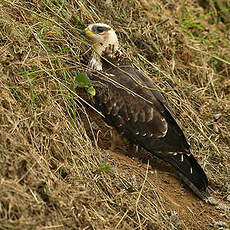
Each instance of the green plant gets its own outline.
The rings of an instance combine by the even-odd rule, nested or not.
[[[87,75],[83,72],[80,72],[80,73],[76,75],[75,80],[77,86],[83,88],[87,88],[87,90],[90,95],[95,96],[96,93],[95,89],[91,84],[91,82]]]
[[[200,22],[200,20],[206,18],[214,13],[211,11],[205,14],[199,14],[200,9],[198,8],[189,8],[187,12],[184,14],[185,9],[184,2],[184,0],[180,9],[179,18],[179,23],[182,29],[189,34],[192,38],[204,41],[209,41],[208,39],[204,39],[204,38],[201,33],[205,31],[205,25]]]

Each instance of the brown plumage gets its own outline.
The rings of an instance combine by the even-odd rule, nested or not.
[[[90,24],[83,33],[90,37],[93,41],[95,52],[90,63],[91,68],[99,71],[91,71],[90,77],[96,90],[96,94],[94,98],[95,106],[105,117],[105,121],[133,143],[140,146],[161,159],[169,163],[176,168],[184,181],[194,192],[198,196],[202,199],[205,197],[208,184],[207,176],[190,152],[190,147],[184,135],[168,105],[164,97],[156,88],[151,80],[144,76],[142,72],[133,65],[130,61],[119,49],[117,37],[112,28],[105,24]]]

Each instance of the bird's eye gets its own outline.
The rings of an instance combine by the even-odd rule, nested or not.
[[[109,31],[111,28],[110,27],[102,26],[95,25],[91,27],[93,28],[89,29],[94,33],[98,34],[102,33],[106,31]]]
[[[99,33],[101,33],[106,30],[105,29],[104,27],[97,27],[97,32]]]

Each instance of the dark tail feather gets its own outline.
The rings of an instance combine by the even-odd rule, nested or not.
[[[207,188],[208,186],[208,181],[207,177],[205,173],[194,157],[193,158],[192,154],[188,155],[189,154],[183,154],[183,158],[181,153],[176,155],[169,155],[161,157],[163,160],[169,163],[173,166],[178,170],[179,174],[183,180],[192,190],[199,198],[204,199],[205,199],[208,194]]]

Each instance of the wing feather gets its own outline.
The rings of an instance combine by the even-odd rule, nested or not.
[[[122,117],[123,121],[122,131],[127,138],[133,140],[146,147],[152,151],[173,152],[177,151],[182,152],[190,147],[189,146],[181,130],[178,126],[168,109],[167,103],[163,96],[157,91],[152,82],[141,74],[141,73],[131,66],[127,66],[122,69],[130,75],[128,75],[120,71],[116,72],[116,68],[111,68],[108,77],[122,85],[127,87],[128,90],[118,85],[118,86],[108,80],[101,79],[102,82],[105,81],[100,87],[96,87],[96,91],[101,93],[95,95],[95,102],[99,109],[106,117],[107,122],[116,127],[117,121],[116,122],[118,116]],[[99,82],[97,78],[95,82]],[[134,93],[130,93],[129,89]],[[106,89],[103,85],[106,84]],[[122,128],[116,128],[120,130]]]
[[[95,83],[96,93],[95,98],[95,106],[105,115],[105,120],[108,124],[113,126],[121,133],[132,142],[143,147],[143,148],[169,163],[177,169],[183,177],[182,178],[199,197],[203,198],[200,191],[206,191],[208,184],[207,178],[203,170],[190,153],[190,147],[180,127],[176,121],[175,116],[170,109],[165,98],[155,87],[151,80],[145,77],[138,69],[131,65],[119,65],[119,69],[110,65],[103,69],[107,72],[102,74],[93,73],[91,78]]]

